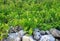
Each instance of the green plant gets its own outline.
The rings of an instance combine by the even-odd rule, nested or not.
[[[0,0],[0,40],[5,37],[6,37],[8,33],[7,30],[9,30],[10,26],[14,26],[18,25],[22,26],[24,30],[29,31],[30,36],[31,35],[34,28],[38,28],[42,30],[49,30],[51,28],[55,28],[60,29],[60,0],[17,0],[19,1],[15,0]],[[5,36],[3,35],[5,32]]]

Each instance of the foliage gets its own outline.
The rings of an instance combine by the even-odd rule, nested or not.
[[[13,26],[19,25],[22,26],[24,28],[24,30],[29,31],[29,34],[31,34],[33,29],[35,28],[38,27],[39,29],[41,29],[41,30],[49,30],[50,28],[57,28],[60,29],[60,0],[0,0],[0,39],[2,39],[3,37],[6,37],[7,34],[10,26],[12,25]],[[5,34],[3,35],[3,34]],[[5,35],[5,36],[4,35]]]

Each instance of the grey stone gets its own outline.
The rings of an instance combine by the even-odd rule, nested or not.
[[[18,37],[18,33],[10,33],[7,39],[7,41],[20,41],[21,40],[19,36]]]
[[[45,31],[41,30],[43,31],[40,31],[41,35],[45,35]]]
[[[60,38],[60,31],[56,29],[50,29],[50,33],[55,37]]]
[[[3,38],[2,41],[7,41],[7,38]]]
[[[12,25],[9,30],[9,33],[15,33],[14,28]]]
[[[39,32],[41,31],[37,28],[35,28],[34,30],[35,32]]]
[[[60,39],[56,39],[56,41],[60,41]]]
[[[26,32],[25,32],[22,30],[21,29],[18,33],[20,37],[24,36]]]
[[[35,29],[33,32],[33,38],[38,41],[38,39],[39,41],[41,37],[40,30],[39,29]]]
[[[55,41],[55,38],[51,35],[45,35],[41,37],[40,41]]]
[[[21,41],[21,39],[24,35],[25,32],[22,30],[18,31],[20,32],[13,33],[9,33],[9,35],[7,39],[7,41]]]
[[[14,29],[15,32],[18,32],[23,29],[22,28],[21,26],[15,26]]]
[[[15,26],[11,26],[9,30],[9,33],[15,33],[20,31],[21,29],[22,31],[22,27],[18,26],[13,27]]]
[[[47,29],[47,31],[45,31],[45,35],[50,35],[50,33]]]
[[[29,36],[23,36],[22,41],[36,41],[34,39]]]

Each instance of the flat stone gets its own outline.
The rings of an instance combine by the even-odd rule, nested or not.
[[[18,33],[10,33],[7,39],[7,41],[20,41],[21,40],[19,36],[18,37]]]
[[[60,39],[56,39],[56,41],[60,41]]]
[[[43,31],[40,31],[41,35],[45,35],[45,31],[41,30]]]
[[[40,41],[55,41],[55,38],[51,35],[45,35],[41,37]]]
[[[56,29],[50,29],[50,33],[55,37],[60,38],[60,31]]]
[[[36,40],[32,40],[34,39],[29,36],[23,36],[22,41],[34,41]]]

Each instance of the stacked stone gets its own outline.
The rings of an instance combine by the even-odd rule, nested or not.
[[[50,33],[55,37],[56,41],[60,41],[60,31],[56,29],[52,28],[54,29],[50,29]]]
[[[34,29],[32,35],[33,36],[29,36],[25,35],[27,34],[21,27],[17,26],[13,28],[13,27],[10,28],[9,33],[7,39],[2,40],[5,41],[60,41],[60,31],[56,29],[51,29],[48,31],[41,31],[37,28]]]

